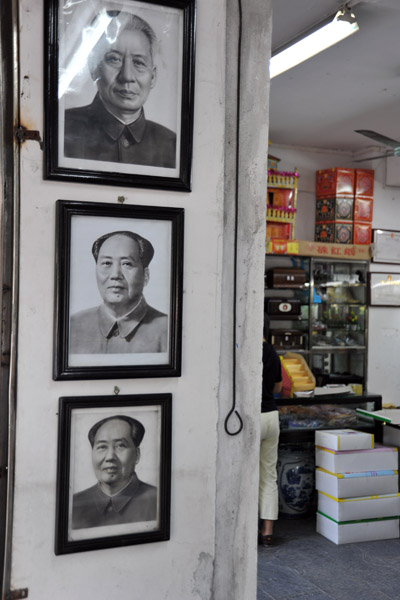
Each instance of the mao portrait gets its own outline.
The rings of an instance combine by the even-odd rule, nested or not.
[[[58,456],[55,554],[164,540],[169,539],[171,471],[171,442],[172,394],[158,394],[66,397],[59,398]]]
[[[140,459],[140,445],[145,434],[145,429],[140,421],[131,417],[123,415],[116,415],[102,419],[95,423],[87,433],[91,448],[93,470],[97,480],[96,484],[73,495],[72,518],[72,528],[76,529],[155,520],[157,516],[157,488],[140,480],[136,473],[136,466]]]
[[[117,205],[67,201],[57,201],[56,314],[54,378],[101,379],[118,377],[175,376],[180,375],[183,229],[183,210],[172,208],[126,206],[122,209]]]
[[[193,118],[195,0],[165,1],[109,0],[105,6],[102,0],[66,4],[59,0],[48,0],[49,8],[47,29],[49,53],[45,97],[46,177],[59,179],[65,177],[86,182],[190,190]]]

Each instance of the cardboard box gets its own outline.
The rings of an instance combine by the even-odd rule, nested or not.
[[[372,225],[369,223],[357,222],[353,222],[353,239],[357,244],[361,245],[365,244],[366,245],[370,245],[371,243],[372,229]]]
[[[327,516],[339,522],[354,520],[398,516],[400,515],[400,493],[381,495],[350,498],[336,498],[320,491],[318,493],[318,510]]]
[[[373,199],[369,198],[354,198],[354,221],[359,222],[363,222],[372,223],[373,213]]]
[[[351,522],[339,523],[317,511],[317,532],[336,544],[353,543],[359,542],[399,538],[399,517],[366,520]]]
[[[354,193],[355,197],[360,197],[373,198],[374,188],[374,170],[362,169],[355,169],[355,176]]]
[[[347,259],[352,260],[356,259],[363,260],[370,260],[371,256],[371,248],[367,245],[356,245],[352,244],[346,245],[320,242],[316,241],[296,240],[275,239],[273,240],[267,240],[265,250],[267,254],[278,255],[290,255],[313,256],[322,258],[326,257],[339,258],[343,260]]]
[[[351,498],[363,496],[390,494],[397,493],[399,490],[398,471],[394,470],[380,471],[372,471],[353,473],[332,473],[319,467],[315,471],[315,488],[320,491],[337,498]]]
[[[351,197],[335,198],[316,198],[316,216],[315,218],[316,222],[322,222],[338,220],[347,220],[351,221],[353,218],[353,208],[354,200],[352,196]]]
[[[316,198],[328,198],[344,196],[354,196],[355,170],[347,168],[331,168],[316,171]]]
[[[332,450],[350,450],[369,449],[374,447],[374,435],[352,429],[338,429],[334,430],[317,430],[315,433],[315,444]]]
[[[362,472],[374,470],[374,471],[385,470],[398,470],[398,453],[397,448],[384,446],[376,444],[373,449],[365,450],[358,450],[336,451],[316,446],[316,466],[320,467],[333,473]]]
[[[328,243],[348,244],[352,244],[353,240],[353,223],[346,221],[332,221],[330,222],[317,222],[315,225],[315,241],[327,242]]]

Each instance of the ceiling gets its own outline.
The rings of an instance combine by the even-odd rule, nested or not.
[[[294,68],[276,77],[270,82],[270,143],[353,152],[356,158],[368,149],[386,148],[353,131],[357,129],[369,129],[400,141],[400,0],[355,0],[348,3],[353,9],[360,29],[353,35]],[[344,3],[340,0],[272,0],[273,10],[273,23],[272,46],[273,50],[291,39],[297,34],[337,11]]]

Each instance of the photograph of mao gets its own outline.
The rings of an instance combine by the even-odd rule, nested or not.
[[[56,531],[56,554],[91,549],[121,545],[122,535],[125,544],[169,539],[171,458],[171,425],[172,395],[158,394],[70,397],[59,398],[59,426]]]
[[[184,212],[182,208],[61,200],[56,201],[56,256],[55,315],[53,379],[100,379],[177,376],[181,375],[183,272]]]
[[[111,218],[75,216],[71,222],[71,261],[69,311],[69,361],[71,365],[90,364],[163,364],[169,361],[169,325],[171,289],[171,222],[142,219]]]
[[[179,174],[181,115],[182,108],[183,20],[182,10],[166,5],[123,0],[105,2],[76,3],[63,7],[64,2],[60,1],[59,77],[58,81],[59,115],[59,166],[88,170],[168,176]]]

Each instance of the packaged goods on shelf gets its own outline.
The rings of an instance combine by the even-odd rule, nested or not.
[[[362,169],[355,169],[355,178],[354,193],[355,197],[373,198],[374,190],[374,170]]]
[[[389,494],[398,493],[398,470],[391,470],[341,473],[332,473],[319,467],[316,470],[315,488],[320,491],[337,498],[350,498],[363,496]]]
[[[317,532],[333,542],[337,544],[352,543],[367,541],[390,539],[394,539],[399,537],[399,517],[391,517],[375,519],[361,520],[340,523],[318,511],[317,514]]]
[[[352,429],[336,429],[338,430],[323,431],[316,431],[315,436],[315,444],[332,450],[354,450],[369,449],[374,447],[374,435],[369,433],[359,431]]]
[[[353,223],[348,221],[332,221],[330,222],[316,222],[315,227],[315,241],[343,244],[353,244]]]
[[[339,168],[322,169],[316,172],[316,198],[330,198],[344,196],[353,196],[354,192],[355,174],[354,169],[346,168]]]
[[[298,299],[275,298],[271,298],[266,301],[266,308],[267,314],[271,316],[272,318],[277,316],[281,317],[300,316],[301,312],[301,305]]]
[[[353,226],[353,240],[355,244],[362,245],[370,245],[371,243],[372,231],[372,227],[371,223],[359,222],[354,221]]]
[[[267,239],[277,238],[280,239],[291,239],[292,228],[292,224],[290,223],[267,221],[266,233]]]
[[[316,216],[315,218],[316,222],[323,222],[339,220],[351,221],[353,218],[353,206],[354,200],[353,195],[349,197],[316,198]]]
[[[291,288],[298,287],[302,288],[306,282],[307,278],[306,273],[301,267],[286,268],[286,267],[281,268],[277,267],[277,268],[268,269],[266,275],[266,280],[268,288]]]
[[[295,208],[295,193],[294,189],[274,188],[268,187],[268,199],[267,208]]]
[[[376,470],[398,470],[398,452],[396,447],[389,447],[376,444],[373,449],[363,450],[335,451],[321,447],[316,446],[316,465],[333,473],[358,472]]]
[[[286,172],[269,169],[267,183],[267,209],[266,222],[267,226],[266,241],[273,239],[293,239],[294,235],[294,228],[296,216],[297,190],[298,172]]]
[[[354,221],[359,222],[364,222],[371,223],[373,216],[373,198],[357,198],[357,196],[354,200]]]
[[[304,337],[302,333],[297,330],[285,329],[281,329],[277,330],[273,329],[269,329],[269,335],[270,343],[277,349],[281,348],[285,348],[302,349],[304,345]]]

